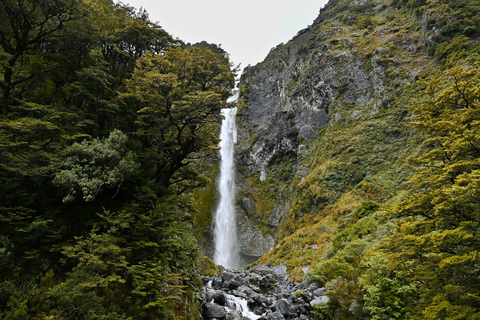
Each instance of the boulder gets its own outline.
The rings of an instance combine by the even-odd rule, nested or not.
[[[273,267],[273,271],[277,277],[284,278],[287,274],[287,267],[284,263],[281,264],[277,266]]]
[[[314,299],[310,302],[310,305],[313,307],[318,304],[326,304],[329,300],[330,299],[326,296],[320,296],[322,297],[318,297]]]
[[[236,274],[232,272],[224,272],[220,274],[220,278],[224,280],[222,281],[229,281],[236,277]]]
[[[205,320],[206,319],[223,319],[226,317],[227,313],[224,307],[221,306],[215,303],[207,303],[203,306],[203,310],[202,314]]]
[[[213,302],[221,306],[225,306],[226,304],[226,297],[224,292],[220,291],[216,291],[213,295]]]
[[[291,316],[296,314],[295,307],[286,299],[282,299],[275,301],[274,304],[275,311],[280,313],[284,316]]]
[[[274,286],[277,281],[275,278],[273,274],[268,274],[259,279],[258,285],[260,288],[264,290],[273,288]]]
[[[237,310],[235,310],[233,311],[228,312],[225,318],[225,320],[242,320],[247,319],[243,317],[241,312]]]
[[[316,297],[314,298],[318,297],[323,296],[325,292],[325,288],[321,287],[323,288],[315,289],[317,290],[313,291],[313,297]]]
[[[310,302],[312,300],[316,297],[318,296],[314,295],[314,292],[319,289],[319,287],[316,283],[312,283],[309,287],[302,291],[301,295],[302,299],[306,302]]]
[[[213,278],[212,280],[211,287],[216,290],[217,290],[221,289],[223,284],[223,280],[220,278]]]
[[[278,312],[275,312],[261,317],[259,320],[285,320],[285,318],[282,314]]]
[[[328,303],[328,296],[322,296],[326,290],[313,283],[307,287],[306,283],[291,282],[288,278],[283,275],[284,266],[271,267],[267,265],[259,265],[250,269],[244,270],[230,270],[204,280],[207,285],[199,295],[199,300],[202,306],[202,315],[205,320],[251,320],[246,318],[240,313],[247,310],[261,316],[260,319],[267,320],[285,319],[306,320],[314,320],[311,311],[316,303]],[[213,289],[208,284],[212,286],[221,287],[218,289]],[[302,290],[300,296],[298,290]]]

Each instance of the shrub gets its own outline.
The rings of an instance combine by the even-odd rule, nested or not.
[[[357,212],[356,214],[359,219],[360,219],[378,210],[380,206],[378,202],[368,200],[366,201],[365,201],[357,208]]]

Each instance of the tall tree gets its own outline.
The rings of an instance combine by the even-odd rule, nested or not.
[[[0,45],[4,62],[1,66],[2,78],[0,82],[0,114],[2,114],[11,97],[12,90],[18,85],[34,78],[41,74],[48,72],[60,67],[58,63],[52,64],[46,63],[41,56],[30,55],[30,52],[42,52],[42,56],[48,56],[58,50],[67,40],[62,34],[62,29],[71,21],[78,20],[81,16],[77,0],[21,0],[17,1],[11,0],[0,0],[0,7]],[[74,51],[69,53],[73,55]],[[29,72],[21,72],[27,70]]]
[[[428,84],[425,91],[427,98],[422,102],[412,106],[412,124],[428,135],[425,153],[412,159],[420,165],[420,170],[409,180],[410,194],[396,207],[395,214],[402,217],[406,217],[398,232],[391,237],[385,246],[402,274],[419,283],[422,297],[416,319],[477,319],[480,315],[480,256],[478,252],[480,245],[480,105],[480,73],[478,68],[458,66],[448,70],[443,77],[435,77]]]
[[[138,61],[137,68],[133,74],[132,79],[127,81],[127,91],[121,97],[131,112],[138,114],[137,122],[138,128],[137,134],[143,145],[145,153],[142,159],[154,178],[157,186],[155,191],[156,195],[162,195],[169,186],[176,185],[178,194],[202,181],[201,178],[189,164],[199,156],[211,155],[218,141],[218,126],[220,122],[220,109],[225,107],[234,85],[234,76],[228,59],[207,49],[194,47],[190,49],[172,48],[162,55],[147,54]]]

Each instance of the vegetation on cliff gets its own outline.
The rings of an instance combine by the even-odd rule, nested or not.
[[[285,159],[279,151],[268,163],[266,180],[260,181],[259,168],[252,164],[243,168],[245,195],[257,200],[269,199],[268,206],[256,204],[256,219],[266,232],[276,235],[277,245],[260,259],[258,263],[285,264],[293,280],[315,281],[326,287],[330,301],[316,310],[317,319],[475,319],[479,318],[478,223],[477,193],[479,84],[479,1],[338,1],[329,2],[312,26],[302,31],[291,41],[274,49],[263,63],[247,69],[242,78],[243,106],[239,112],[245,136],[243,150],[251,150],[263,142],[264,147],[272,143],[272,136],[262,131],[262,124],[249,116],[251,100],[260,103],[258,79],[266,74],[283,82],[276,107],[278,111],[294,114],[292,121],[297,126],[296,110],[308,105],[312,90],[317,90],[317,107],[326,109],[328,120],[313,139],[300,136],[295,141],[296,160],[291,164],[291,151]],[[282,222],[279,226],[268,224],[273,208],[284,207]],[[281,173],[286,166],[294,169],[292,177]],[[331,103],[321,106],[322,99]]]

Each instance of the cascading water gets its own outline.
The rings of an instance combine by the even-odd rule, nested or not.
[[[244,299],[233,295],[226,294],[226,299],[227,311],[230,310],[236,310],[241,312],[243,317],[248,319],[255,320],[260,318],[261,316],[257,315],[248,308],[248,304],[247,300]]]
[[[239,261],[236,246],[236,226],[235,203],[235,176],[234,147],[237,141],[236,120],[236,107],[229,109],[222,109],[222,114],[224,117],[221,128],[220,157],[221,155],[220,177],[218,186],[220,195],[220,201],[217,208],[215,216],[214,238],[215,244],[214,262],[229,269],[238,267]]]

